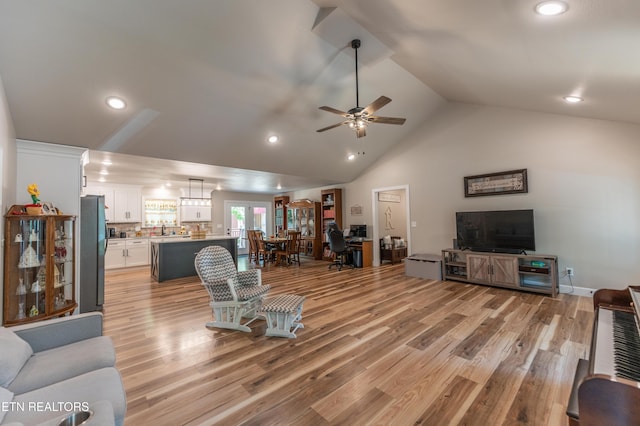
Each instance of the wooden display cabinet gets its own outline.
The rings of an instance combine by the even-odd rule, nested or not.
[[[68,215],[41,215],[11,214],[17,211],[24,211],[23,206],[13,206],[5,217],[4,282],[3,325],[8,326],[43,320],[71,313],[77,306],[75,294],[75,217]]]
[[[317,260],[322,260],[321,233],[321,203],[312,201],[308,200],[298,200],[291,202],[286,206],[288,210],[287,216],[288,218],[287,230],[292,230],[301,231],[302,247],[300,254],[312,257]]]
[[[274,235],[280,235],[287,230],[287,205],[289,202],[289,196],[279,196],[274,198]]]
[[[334,188],[332,189],[326,189],[321,191],[322,217],[322,251],[324,260],[332,261],[333,259],[330,253],[328,240],[326,234],[327,227],[330,223],[335,222],[339,229],[343,230],[342,217],[342,189],[338,188]]]

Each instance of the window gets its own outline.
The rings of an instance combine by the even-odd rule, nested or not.
[[[161,225],[170,226],[177,226],[177,200],[173,199],[146,199],[144,205],[145,206],[144,213],[144,227],[163,226]]]

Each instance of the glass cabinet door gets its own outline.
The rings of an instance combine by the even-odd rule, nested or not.
[[[53,238],[53,257],[51,276],[51,280],[53,287],[53,291],[51,303],[51,308],[54,312],[75,305],[74,288],[74,281],[75,273],[74,269],[75,261],[74,257],[75,253],[73,242],[74,242],[74,220],[71,218],[63,219],[65,218],[53,217],[53,223],[54,229],[52,230]]]
[[[315,209],[313,208],[308,208],[306,214],[307,212],[307,236],[314,238],[315,238]]]
[[[8,260],[5,266],[8,277],[5,282],[8,306],[4,307],[9,310],[7,320],[22,320],[28,317],[33,318],[46,313],[46,278],[47,274],[46,255],[46,222],[42,220],[10,220],[10,231],[5,236],[8,240],[9,249],[5,252]]]
[[[71,216],[50,216],[6,216],[5,251],[4,307],[3,324],[8,325],[39,320],[62,315],[76,308],[74,286],[75,277],[74,264],[74,234],[75,218]]]

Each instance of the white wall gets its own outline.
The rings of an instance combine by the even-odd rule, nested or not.
[[[567,266],[575,267],[574,286],[594,288],[625,288],[628,284],[640,284],[640,269],[636,266],[640,250],[640,126],[629,124],[507,109],[452,103],[443,108],[403,143],[395,148],[358,178],[346,186],[346,209],[355,204],[363,205],[362,222],[371,223],[370,193],[372,188],[409,184],[411,193],[411,220],[417,222],[417,227],[411,229],[412,252],[439,254],[441,249],[451,247],[455,232],[455,211],[534,208],[537,252],[558,255],[561,271]],[[528,168],[529,193],[525,194],[464,198],[463,176],[517,169]],[[568,284],[568,278],[563,277],[560,284]]]
[[[15,134],[1,78],[0,79],[0,186],[2,190],[0,197],[0,212],[3,217],[5,213],[15,202],[16,162],[16,149]],[[0,259],[4,259],[4,221],[0,229]],[[3,270],[4,262],[0,262],[0,292],[4,292],[4,274]],[[2,312],[4,298],[0,296],[0,312]],[[0,322],[3,320],[0,315]]]
[[[31,204],[32,200],[27,191],[28,185],[34,183],[38,186],[41,202],[51,202],[65,214],[80,216],[80,196],[82,185],[82,155],[86,148],[22,140],[17,139],[17,162],[16,193],[17,204]]]

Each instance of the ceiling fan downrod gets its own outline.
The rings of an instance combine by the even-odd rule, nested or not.
[[[355,39],[351,41],[351,46],[355,51],[355,66],[356,88],[356,108],[359,108],[359,93],[358,72],[358,49],[361,45],[361,41],[359,39]]]

